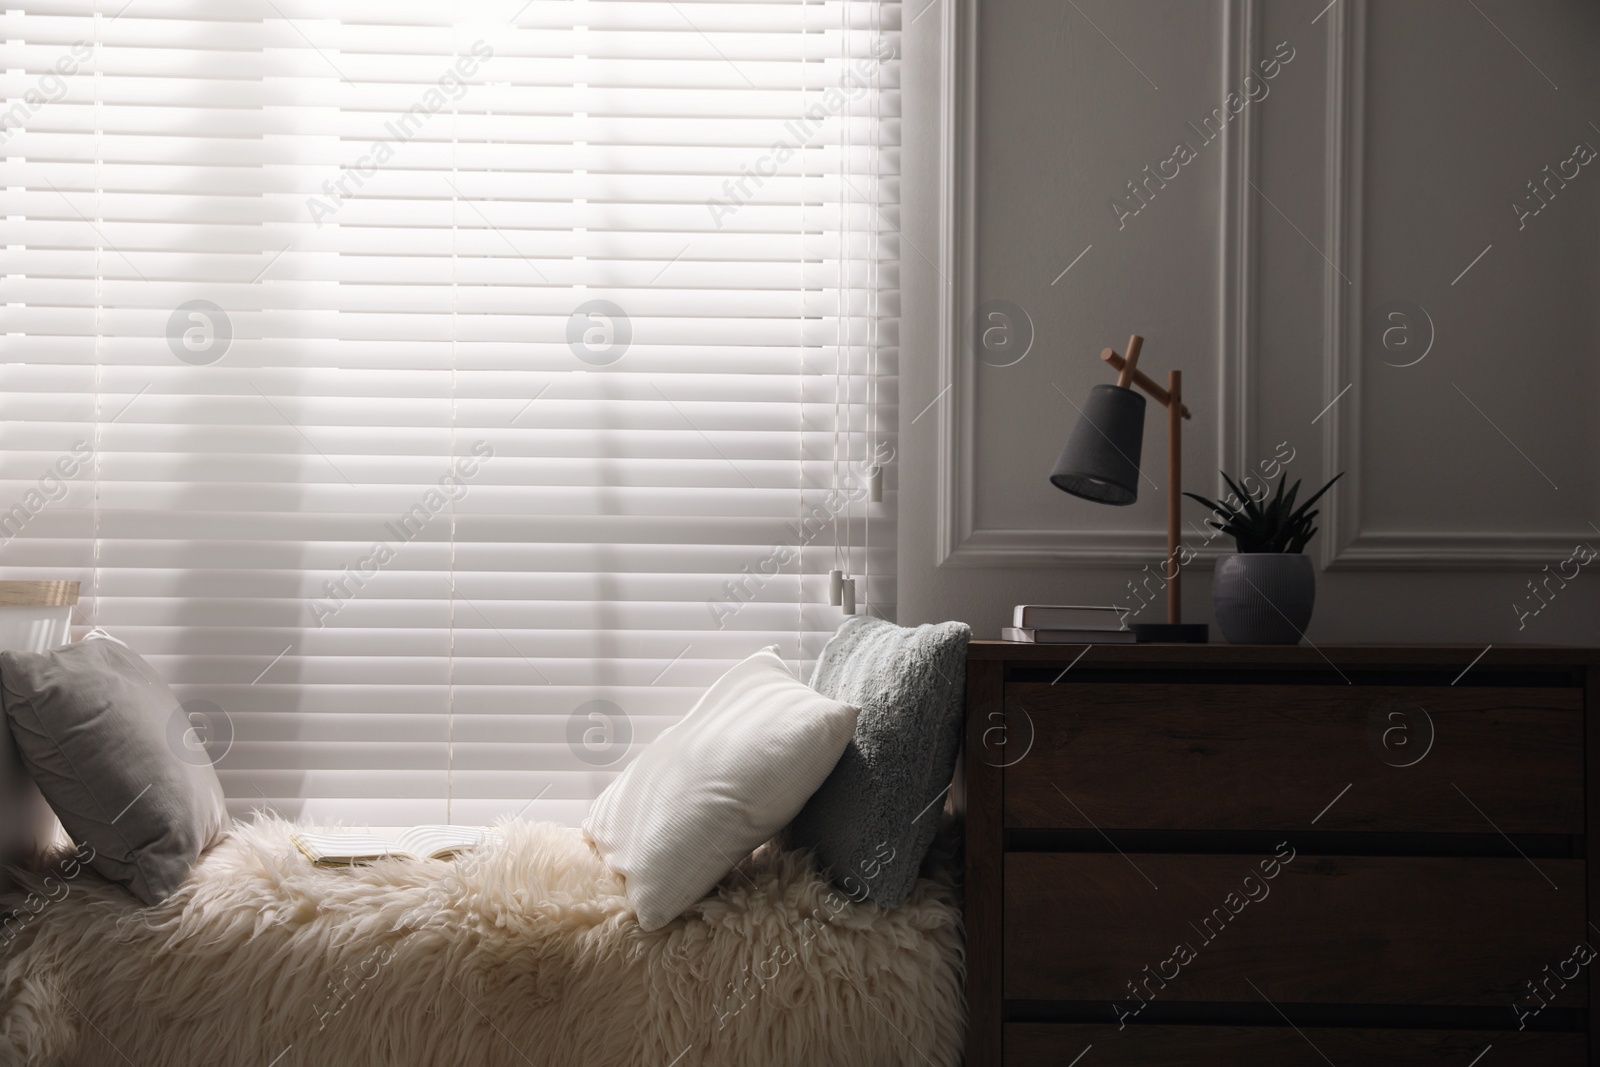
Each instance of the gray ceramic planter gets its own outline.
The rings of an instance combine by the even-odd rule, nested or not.
[[[1300,553],[1231,553],[1220,556],[1214,572],[1213,593],[1214,610],[1218,627],[1228,642],[1242,644],[1298,644],[1312,616],[1315,594],[1315,578],[1310,558]]]

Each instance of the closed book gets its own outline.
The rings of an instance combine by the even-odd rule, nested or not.
[[[1125,609],[1112,606],[1032,605],[1017,605],[1014,609],[1012,625],[1017,628],[1121,630],[1125,628],[1124,623]]]
[[[1001,639],[1009,641],[1050,644],[1115,644],[1136,643],[1135,633],[1127,630],[1063,629],[1051,629],[1003,627]]]

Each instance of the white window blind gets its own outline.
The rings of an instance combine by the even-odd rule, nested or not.
[[[856,576],[861,611],[893,618],[899,6],[891,0],[763,3],[377,0],[16,0],[5,7],[3,433],[0,472],[0,569],[7,578],[80,578],[79,627],[103,626],[147,656],[185,701],[186,751],[202,736],[234,809],[385,824],[488,821],[506,812],[575,823],[633,752],[681,716],[721,670],[767,643],[804,671],[842,615],[827,603],[830,569]],[[891,472],[881,502],[865,499],[866,471],[877,463]]]

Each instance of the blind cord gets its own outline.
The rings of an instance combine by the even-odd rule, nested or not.
[[[93,16],[94,82],[93,100],[95,117],[94,144],[95,204],[94,303],[93,347],[94,371],[94,445],[91,568],[92,603],[89,624],[91,628],[100,626],[101,576],[101,483],[104,431],[102,416],[104,373],[103,345],[105,276],[104,263],[104,244],[99,223],[103,214],[103,105],[101,16],[99,0],[95,0]]]
[[[459,198],[456,191],[459,187],[459,108],[452,101],[451,114],[451,280],[449,427],[449,471],[454,476],[457,453],[458,356],[459,338],[458,323],[460,308],[460,255]],[[456,601],[457,499],[464,489],[458,476],[453,484],[458,490],[447,494],[450,510],[448,561],[449,590],[447,665],[446,824],[454,825],[454,712],[456,661]],[[453,51],[460,55],[460,28],[458,23],[453,29],[452,41]]]

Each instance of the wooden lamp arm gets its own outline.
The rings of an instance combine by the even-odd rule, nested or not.
[[[1129,349],[1133,358],[1127,361],[1110,348],[1103,349],[1100,357],[1119,373],[1118,384],[1128,388],[1130,380],[1163,406],[1170,406],[1171,402],[1170,394],[1136,367],[1137,355],[1142,339],[1136,336],[1130,339]],[[1192,418],[1191,411],[1179,401],[1179,412],[1184,419]]]
[[[1126,356],[1121,363],[1117,385],[1122,388],[1130,388],[1135,376],[1144,377],[1137,369],[1136,365],[1142,348],[1142,337],[1135,334],[1130,336],[1126,351]]]

